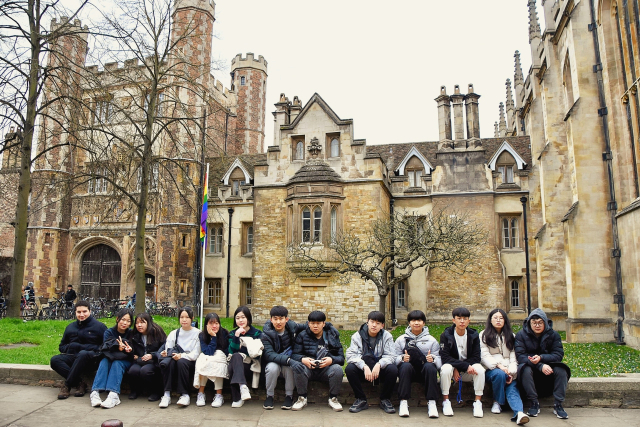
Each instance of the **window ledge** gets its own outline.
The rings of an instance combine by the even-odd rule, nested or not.
[[[221,253],[208,253],[204,256],[209,257],[223,258],[223,254]]]
[[[242,255],[242,257],[251,258],[253,257],[253,252],[248,252],[250,253],[246,253]]]
[[[518,253],[523,252],[525,251],[521,248],[502,248],[501,251],[509,253]]]
[[[203,307],[205,308],[214,309],[221,309],[221,304],[209,304],[205,303]]]

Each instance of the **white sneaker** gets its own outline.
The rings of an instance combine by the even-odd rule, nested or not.
[[[102,402],[100,406],[107,409],[113,408],[121,403],[118,394],[114,392],[110,392],[107,398]]]
[[[497,402],[494,401],[491,410],[491,412],[495,414],[500,414],[502,410],[501,407],[501,405]]]
[[[406,400],[401,400],[400,403],[399,408],[399,412],[398,412],[400,417],[409,417],[408,401]]]
[[[297,411],[302,410],[306,405],[307,407],[307,398],[305,397],[299,396],[296,402],[293,404],[292,409],[293,411]]]
[[[243,406],[244,402],[244,400],[239,400],[241,401],[236,401],[232,402],[231,408],[239,408]]]
[[[206,402],[205,401],[205,394],[199,392],[197,396],[196,406],[199,407],[205,406]]]
[[[473,416],[478,418],[482,418],[483,416],[482,402],[478,400],[475,400],[473,404]]]
[[[161,408],[167,408],[171,402],[171,400],[170,396],[165,396],[163,395],[158,406]]]
[[[223,396],[220,394],[216,394],[212,403],[211,406],[215,408],[218,408],[222,406],[224,402]]]
[[[443,401],[443,415],[448,416],[453,416],[454,414],[450,400],[446,399],[448,400]]]
[[[251,399],[251,395],[249,389],[246,385],[241,385],[240,388],[241,395],[241,399],[242,401],[249,400]]]
[[[333,397],[328,399],[328,404],[334,411],[339,412],[343,411],[343,407],[342,406],[338,400],[337,397]]]
[[[428,403],[428,414],[429,418],[439,418],[439,415],[437,410],[436,401],[434,400],[429,400]]]
[[[190,402],[190,396],[187,394],[183,394],[185,395],[181,395],[177,402],[177,405],[180,406],[184,407],[189,406]]]
[[[525,413],[520,411],[519,413],[518,411],[516,423],[518,425],[523,425],[529,422],[529,418]]]
[[[90,395],[90,399],[91,405],[92,407],[96,407],[101,406],[102,402],[103,403],[99,395],[99,392],[97,391],[92,391]]]

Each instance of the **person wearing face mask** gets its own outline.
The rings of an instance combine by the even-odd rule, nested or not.
[[[379,311],[373,311],[369,313],[367,323],[363,324],[358,332],[352,335],[350,347],[346,351],[347,362],[346,373],[347,378],[356,398],[349,411],[355,413],[368,409],[367,398],[362,387],[362,379],[374,383],[379,379],[381,383],[380,390],[380,408],[389,414],[395,413],[395,409],[390,400],[398,375],[398,370],[395,363],[394,341],[390,332],[384,329],[385,321],[385,314]]]
[[[134,362],[129,369],[128,373],[130,380],[131,391],[129,395],[130,400],[136,399],[145,389],[149,392],[149,396],[148,400],[152,402],[160,400],[162,387],[162,377],[158,363],[157,353],[166,340],[166,335],[163,329],[155,323],[149,314],[145,312],[137,315],[135,319],[135,325],[131,340],[132,340]]]
[[[481,362],[486,371],[485,378],[487,382],[491,381],[494,401],[491,412],[499,415],[506,400],[513,412],[512,420],[518,425],[526,424],[529,420],[528,416],[522,412],[523,408],[516,381],[517,371],[517,364],[514,346],[514,337],[508,316],[504,310],[497,308],[489,312],[485,328],[480,334]]]
[[[539,395],[544,397],[552,394],[554,398],[554,414],[561,419],[567,419],[568,415],[562,405],[565,399],[567,384],[571,374],[570,368],[562,362],[564,353],[561,337],[552,327],[553,323],[547,317],[543,310],[535,308],[524,322],[522,330],[516,334],[515,343],[515,351],[518,364],[518,384],[523,390],[531,405],[527,413],[529,417],[539,415],[540,407],[538,399]]]
[[[57,399],[65,399],[69,397],[71,388],[77,386],[75,397],[85,396],[87,384],[80,379],[82,374],[95,370],[99,361],[97,357],[107,327],[91,315],[89,301],[81,300],[75,305],[75,314],[76,320],[70,323],[65,329],[59,348],[61,354],[53,356],[50,362],[51,368],[65,379],[64,385],[60,389]]]
[[[242,306],[237,308],[234,314],[234,329],[230,332],[229,339],[229,359],[228,372],[231,384],[232,408],[238,408],[243,406],[244,401],[252,399],[246,379],[252,376],[251,365],[253,362],[246,345],[242,345],[241,338],[246,337],[260,341],[261,335],[261,331],[252,326],[252,316],[248,307]]]
[[[408,313],[407,320],[409,325],[406,329],[405,333],[396,340],[394,349],[399,378],[398,393],[400,401],[399,416],[404,417],[409,417],[408,401],[411,397],[411,382],[417,382],[424,383],[425,389],[425,396],[428,402],[428,417],[433,418],[438,418],[438,413],[435,401],[440,397],[440,391],[437,382],[437,372],[441,367],[440,346],[437,340],[429,334],[429,329],[425,326],[426,316],[421,310],[414,310]]]
[[[90,396],[90,402],[92,407],[96,407],[100,406],[107,409],[113,408],[121,403],[119,397],[122,379],[124,374],[131,365],[133,357],[133,349],[130,344],[131,336],[131,326],[133,318],[133,312],[128,309],[121,309],[116,316],[117,321],[115,326],[104,332],[103,343],[100,349],[102,353],[103,357],[100,362],[98,370],[94,379]],[[103,391],[109,391],[108,398],[102,401],[99,393]]]
[[[205,321],[206,328],[199,335],[201,349],[201,353],[196,362],[194,378],[194,387],[199,389],[197,397],[196,406],[205,406],[206,402],[205,397],[205,387],[207,380],[211,380],[215,386],[216,393],[211,406],[215,408],[221,407],[224,402],[222,394],[223,380],[228,377],[228,363],[227,361],[229,332],[220,326],[220,317],[215,313],[210,313],[206,315]]]
[[[163,376],[164,392],[159,404],[159,408],[167,408],[171,402],[170,393],[175,384],[180,397],[177,402],[178,406],[187,407],[190,403],[190,392],[195,371],[195,363],[201,351],[199,336],[200,330],[192,326],[194,313],[191,307],[187,306],[178,310],[178,316],[181,327],[172,331],[167,338],[165,347],[160,353],[160,368]]]

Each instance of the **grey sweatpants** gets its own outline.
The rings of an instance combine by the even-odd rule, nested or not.
[[[292,368],[289,366],[282,366],[274,362],[269,362],[265,368],[266,390],[268,396],[274,396],[274,393],[278,378],[282,375],[285,380],[285,394],[288,396],[293,396],[294,386],[294,377]]]
[[[329,383],[330,393],[331,396],[336,396],[339,394],[342,383],[342,379],[344,374],[342,367],[333,363],[330,367],[310,369],[303,365],[303,372],[299,373],[295,372],[294,374],[297,391],[299,395],[307,395],[308,381],[324,381]]]

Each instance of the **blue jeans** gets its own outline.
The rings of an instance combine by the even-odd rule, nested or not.
[[[111,361],[105,357],[101,361],[92,386],[92,391],[112,391],[118,394],[120,394],[121,385],[124,374],[131,365],[133,363],[128,360],[117,360]]]
[[[491,382],[492,386],[494,401],[498,402],[501,406],[505,404],[505,395],[511,409],[514,411],[514,417],[519,412],[523,411],[523,404],[515,380],[508,384],[506,384],[507,378],[507,374],[503,371],[497,368],[486,371],[485,376],[487,382]]]

